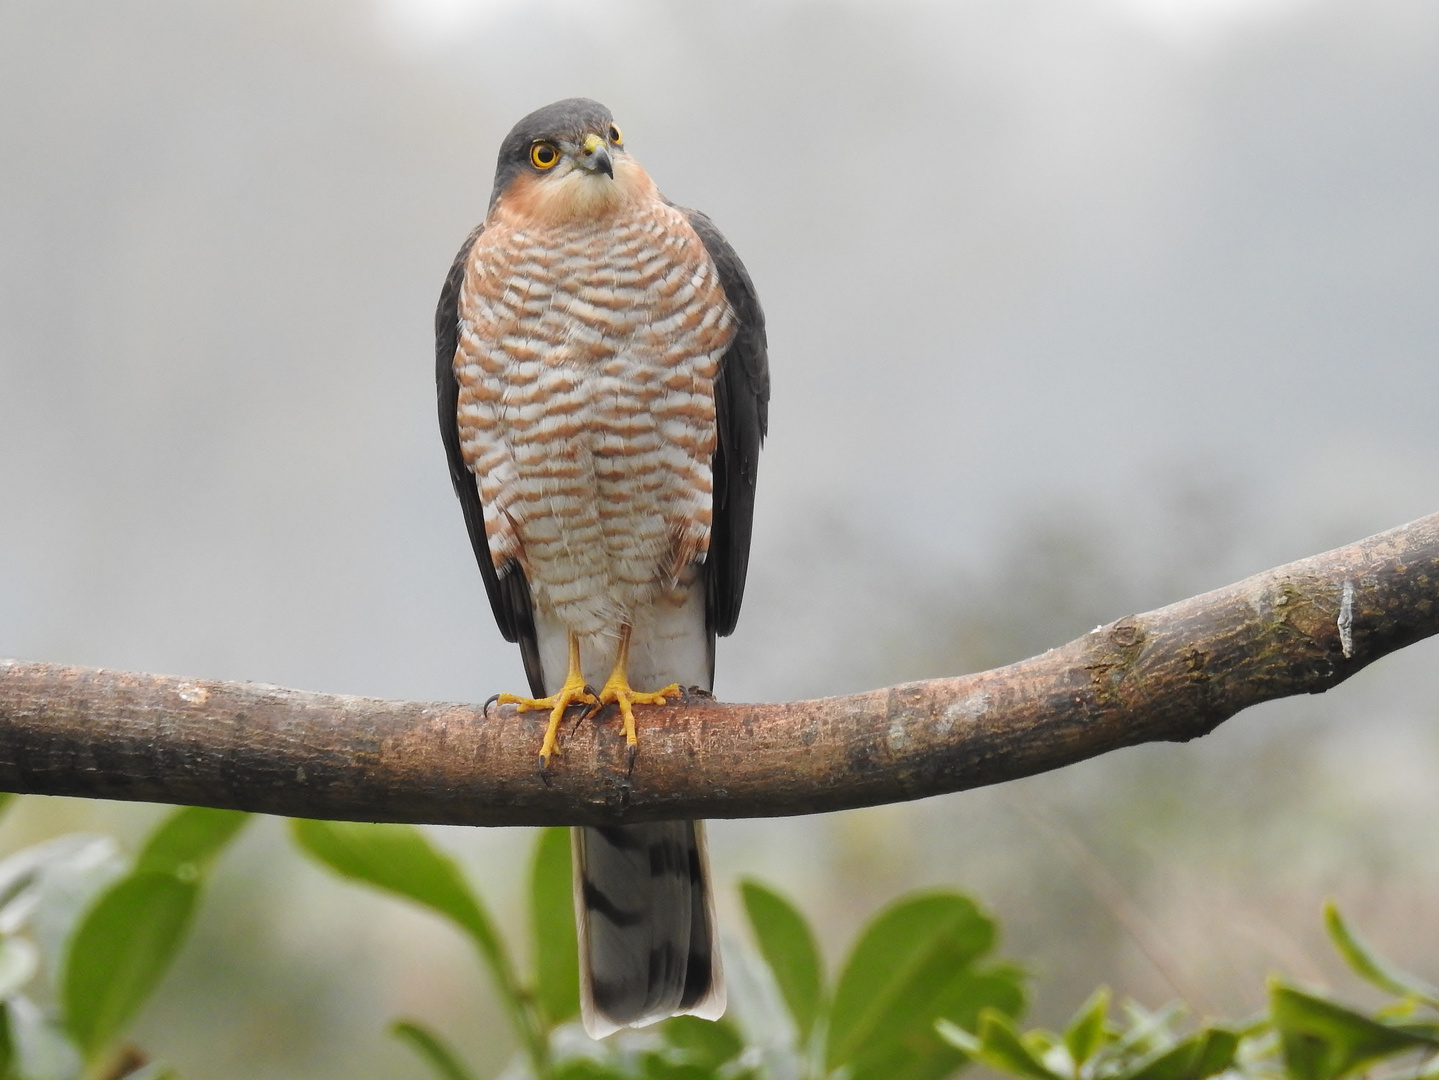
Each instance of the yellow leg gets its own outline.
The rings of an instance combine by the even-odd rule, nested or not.
[[[599,695],[600,706],[615,701],[619,706],[631,761],[638,743],[632,706],[636,704],[664,704],[667,697],[679,697],[682,691],[676,682],[657,691],[643,692],[633,690],[628,683],[627,669],[631,630],[630,626],[624,626],[621,630],[619,647],[614,668]]]
[[[537,699],[510,694],[500,694],[497,699],[499,704],[515,704],[519,712],[542,709],[550,709],[550,719],[539,754],[539,763],[542,770],[547,768],[550,757],[558,752],[557,737],[560,724],[567,708],[573,704],[584,704],[597,707],[601,704],[586,684],[581,669],[578,637],[572,633],[568,636],[569,652],[567,679],[558,692],[545,698]]]

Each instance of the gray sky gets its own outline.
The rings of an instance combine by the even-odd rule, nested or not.
[[[429,313],[450,254],[484,208],[497,141],[519,113],[580,91],[606,100],[664,191],[713,215],[749,264],[769,313],[776,392],[756,530],[756,589],[734,648],[749,657],[791,637],[783,580],[833,559],[818,522],[832,522],[868,552],[847,587],[887,591],[896,567],[915,580],[986,560],[1024,512],[1073,501],[1142,526],[1180,470],[1198,470],[1255,501],[1254,559],[1288,557],[1414,517],[1438,505],[1434,275],[1439,236],[1434,8],[1424,3],[1270,3],[658,4],[211,5],[203,11],[157,0],[120,9],[29,3],[6,5],[0,55],[0,192],[0,458],[10,490],[0,527],[0,653],[393,694],[470,698],[517,679],[518,663],[491,628],[432,428]],[[789,693],[784,675],[730,675],[722,652],[721,687],[770,697]]]

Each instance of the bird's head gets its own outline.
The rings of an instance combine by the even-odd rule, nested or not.
[[[654,196],[654,184],[625,149],[622,134],[608,109],[591,99],[571,98],[541,108],[520,120],[501,144],[490,210],[498,204],[531,220],[556,222],[603,216],[636,199]]]

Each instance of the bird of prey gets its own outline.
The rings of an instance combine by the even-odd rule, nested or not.
[[[532,697],[501,695],[499,700],[550,713],[538,760],[543,773],[559,751],[559,724],[572,705],[596,712],[613,703],[634,761],[636,705],[661,704],[689,687],[712,690],[715,637],[734,631],[746,578],[759,450],[766,431],[769,382],[764,318],[747,270],[708,216],[668,201],[629,151],[609,110],[593,100],[568,98],[523,117],[503,140],[486,218],[465,240],[444,283],[436,316],[439,419],[452,478],[496,620],[505,639],[519,643]],[[594,1038],[684,1012],[717,1020],[725,1000],[702,822],[663,822],[572,830],[583,1022]]]

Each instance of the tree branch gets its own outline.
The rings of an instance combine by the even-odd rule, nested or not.
[[[1439,632],[1439,513],[1355,544],[1270,570],[1225,588],[1110,624],[1034,658],[979,674],[912,683],[845,697],[779,704],[722,704],[700,697],[640,712],[640,752],[628,773],[624,741],[613,715],[566,725],[561,751],[543,780],[535,768],[545,714],[449,703],[400,702],[313,693],[258,684],[187,679],[0,660],[0,790],[225,807],[304,817],[489,825],[610,823],[671,818],[780,816],[829,811],[933,796],[1043,772],[1128,745],[1198,738],[1244,708],[1270,699],[1328,690],[1383,655]]]

